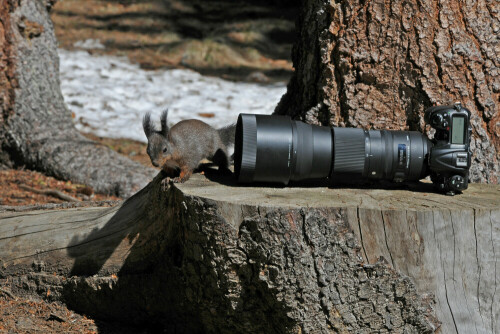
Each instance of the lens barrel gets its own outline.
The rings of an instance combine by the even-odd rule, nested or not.
[[[309,125],[302,122],[292,121],[288,116],[271,116],[247,114],[240,114],[236,126],[235,149],[235,173],[239,182],[273,182],[287,184],[291,180],[297,181],[306,179],[325,178],[329,176],[332,162],[332,139],[331,128]]]
[[[431,144],[427,137],[418,132],[412,131],[362,130],[363,129],[333,127],[334,145],[334,154],[332,179],[338,181],[355,178],[382,179],[398,182],[407,181],[414,181],[424,178],[427,174],[427,158]]]
[[[427,138],[419,132],[375,130],[367,131],[362,129],[315,126],[292,120],[286,116],[240,114],[236,126],[235,149],[235,174],[240,183],[261,182],[269,182],[287,184],[291,181],[330,178],[335,181],[366,179],[384,179],[394,181],[412,181],[421,179],[427,175],[427,159],[431,144]]]

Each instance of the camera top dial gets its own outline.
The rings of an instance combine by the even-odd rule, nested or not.
[[[430,122],[433,127],[436,128],[442,128],[445,124],[443,114],[439,113],[434,113],[436,114],[432,115]]]

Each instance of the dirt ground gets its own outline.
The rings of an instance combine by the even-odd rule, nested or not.
[[[40,300],[21,298],[14,296],[7,290],[0,288],[0,333],[16,334],[49,333],[80,333],[91,334],[95,333],[116,334],[153,333],[161,333],[162,331],[148,329],[143,327],[137,327],[129,326],[117,323],[105,322],[88,318],[84,315],[79,314],[70,310],[64,304],[53,302],[51,303]]]

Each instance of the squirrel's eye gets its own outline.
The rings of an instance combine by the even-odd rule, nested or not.
[[[167,153],[167,148],[165,148],[167,147],[163,148],[163,153]]]

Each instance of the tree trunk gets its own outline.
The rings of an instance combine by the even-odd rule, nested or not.
[[[48,11],[54,1],[45,0],[29,1],[0,0],[0,164],[23,165],[46,173],[61,179],[67,179],[93,187],[97,192],[128,196],[144,186],[154,175],[154,170],[147,168],[85,138],[75,130],[69,110],[66,108],[60,89],[57,44]]]
[[[217,178],[215,183],[198,174],[184,184],[168,185],[158,176],[144,189],[119,206],[111,208],[85,208],[0,214],[0,288],[18,294],[37,294],[49,300],[62,300],[75,310],[97,317],[126,321],[156,323],[173,332],[272,333],[432,333],[441,325],[439,333],[498,333],[500,329],[500,294],[496,293],[497,283],[495,246],[500,242],[500,203],[498,186],[473,184],[462,196],[450,197],[427,192],[433,187],[428,183],[404,189],[383,190],[379,189],[276,188],[234,187],[232,179]],[[209,179],[217,177],[207,172]]]
[[[497,0],[442,0],[438,1],[406,0],[332,1],[310,0],[304,2],[297,25],[298,35],[292,54],[295,71],[285,94],[275,112],[279,114],[287,114],[314,124],[383,129],[425,131],[423,117],[425,109],[433,105],[452,104],[458,100],[472,112],[473,137],[472,141],[473,159],[470,178],[474,181],[497,183],[500,170],[500,53],[499,43],[500,13]]]

